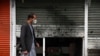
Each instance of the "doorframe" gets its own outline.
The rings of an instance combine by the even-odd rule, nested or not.
[[[88,56],[88,10],[89,4],[89,0],[85,0],[84,7],[84,26],[85,24],[84,28],[84,32],[83,45],[83,56]]]
[[[43,37],[43,56],[45,56],[45,37]]]
[[[16,4],[15,0],[9,0],[10,2],[10,56],[16,56]]]
[[[15,56],[16,54],[16,1],[14,0],[10,0],[10,56]],[[83,45],[83,49],[82,56],[88,56],[88,0],[85,0],[84,7],[84,26],[85,24],[84,28],[85,32],[84,32]],[[45,47],[43,47],[43,56],[45,56]],[[43,43],[46,43],[45,42],[45,37],[43,37]],[[45,45],[46,44],[44,44],[44,45]]]

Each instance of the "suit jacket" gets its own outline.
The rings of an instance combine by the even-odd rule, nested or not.
[[[28,23],[27,23],[23,25],[22,24],[21,31],[20,39],[21,37],[20,41],[21,39],[21,43],[22,51],[28,50],[26,51],[30,52],[32,44],[33,39],[32,34],[30,27]],[[36,42],[35,37],[34,28],[33,30],[34,42],[35,44]],[[33,28],[33,27],[32,26],[32,28]]]

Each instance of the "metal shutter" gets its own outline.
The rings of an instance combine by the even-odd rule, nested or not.
[[[0,56],[10,56],[10,0],[0,0]]]
[[[100,1],[98,0],[92,0],[91,2],[91,6],[89,8],[89,31],[88,35],[89,33],[88,47],[89,48],[88,53],[89,55],[87,56],[100,56]]]
[[[68,37],[84,37],[84,1],[82,0],[62,0],[64,1],[58,0],[49,0],[49,2],[45,1],[47,0],[43,1],[45,0],[42,1],[38,0],[41,2],[36,2],[36,0],[33,1],[31,0],[31,3],[30,0],[25,1],[27,0],[24,1],[26,2],[22,3],[21,1],[17,1],[17,10],[16,14],[17,12],[16,18],[17,16],[16,21],[17,19],[17,25],[19,25],[23,24],[23,23],[27,17],[28,14],[32,12],[35,12],[37,14],[38,18],[38,24],[36,25],[41,25],[40,27],[36,27],[36,30],[38,30],[38,34],[40,34],[37,36],[46,37],[59,36],[59,35],[63,37],[63,36]],[[54,33],[58,33],[56,34],[54,36]],[[60,33],[59,30],[59,29],[61,29]],[[52,25],[54,26],[49,26]],[[58,26],[60,27],[57,27]],[[45,35],[47,36],[44,36]]]

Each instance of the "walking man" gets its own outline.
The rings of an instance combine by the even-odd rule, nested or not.
[[[21,35],[20,36],[21,40],[22,52],[22,56],[36,56],[35,44],[38,48],[39,47],[39,43],[36,42],[35,37],[34,29],[32,25],[32,23],[36,23],[37,22],[36,17],[37,16],[33,13],[34,14],[30,14],[28,15],[26,23],[23,25],[22,24],[21,31]]]

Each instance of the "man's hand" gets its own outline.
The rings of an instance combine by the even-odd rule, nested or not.
[[[26,55],[28,54],[28,51],[23,51],[23,54]]]
[[[36,46],[39,47],[40,47],[39,43],[36,43]]]

